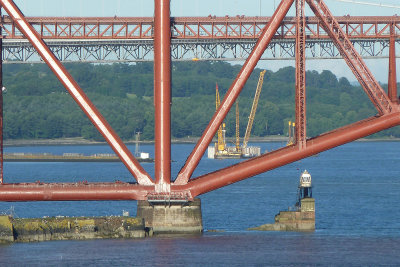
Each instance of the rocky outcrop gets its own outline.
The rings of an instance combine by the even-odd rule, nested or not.
[[[86,239],[117,238],[144,238],[146,235],[145,227],[143,219],[131,217],[57,217],[45,218],[23,219],[14,219],[8,216],[0,216],[0,241],[7,242],[27,242],[53,240]]]

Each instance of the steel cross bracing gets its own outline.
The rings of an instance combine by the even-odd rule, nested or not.
[[[154,52],[153,47],[153,41],[149,40],[119,40],[93,41],[89,40],[63,41],[47,41],[49,48],[56,56],[60,60],[64,62],[74,62],[78,61],[95,63],[116,62],[130,62],[153,61]],[[255,44],[256,40],[179,40],[171,39],[171,52],[172,60],[176,61],[207,60],[220,60],[227,61],[244,60],[249,56]],[[4,63],[43,63],[43,61],[29,42],[23,40],[17,41],[4,40],[3,51]],[[356,40],[352,41],[356,49],[361,56],[366,59],[371,58],[388,58],[389,54],[389,39],[383,39],[379,40]],[[340,53],[336,47],[331,41],[323,40],[306,41],[306,58],[311,59],[340,59]],[[273,40],[265,51],[261,59],[268,60],[291,60],[295,59],[295,40]],[[395,39],[395,43],[400,44],[400,40]]]
[[[88,29],[85,24],[80,26],[76,21],[52,26],[54,21],[35,22],[33,28],[11,0],[0,0],[1,5],[9,16],[5,19],[12,27],[2,29],[16,36],[19,31],[23,33],[74,99],[121,159],[137,181],[137,184],[120,182],[98,183],[25,183],[14,184],[4,180],[0,187],[0,200],[7,201],[105,200],[146,200],[163,198],[186,201],[205,193],[307,157],[394,126],[400,125],[400,111],[396,84],[395,51],[395,33],[398,29],[397,17],[393,17],[389,27],[378,28],[376,23],[365,19],[356,22],[354,18],[346,17],[347,24],[342,24],[333,16],[322,0],[282,0],[267,24],[249,22],[246,17],[234,18],[244,23],[231,24],[231,18],[208,18],[208,22],[204,24],[187,19],[187,24],[182,24],[181,30],[177,31],[176,19],[170,19],[170,0],[155,0],[155,26],[146,26],[146,18],[141,19],[141,24],[134,26],[122,23],[119,18],[112,19],[102,28],[95,22]],[[140,37],[147,36],[150,40],[154,34],[155,44],[154,52],[147,52],[154,55],[155,107],[155,178],[151,178],[143,169],[75,81],[41,38],[46,31],[52,31],[51,35],[67,39],[77,31],[82,31],[82,37],[95,38],[109,34],[111,41],[121,41],[115,39],[128,39],[139,31]],[[206,150],[257,64],[270,46],[281,42],[276,36],[280,36],[287,41],[285,48],[288,53],[296,49],[291,56],[296,58],[296,121],[303,133],[297,134],[295,144],[198,177],[191,177]],[[171,99],[171,58],[174,53],[174,42],[189,39],[202,34],[219,37],[221,43],[230,43],[223,37],[235,35],[255,37],[256,28],[258,40],[252,47],[248,47],[249,55],[193,150],[176,178],[171,176],[170,107]],[[305,58],[310,43],[319,41],[312,36],[320,36],[324,43],[324,52],[334,51],[333,44],[356,76],[378,111],[375,116],[312,138],[306,138],[306,93]],[[362,35],[370,35],[374,31],[373,38],[362,37],[364,41],[390,41],[389,88],[389,96],[377,83],[350,39],[357,32]],[[309,22],[305,23],[304,3],[309,5],[317,18],[309,18],[317,27],[312,31]],[[287,12],[296,3],[298,19],[289,18],[285,20]],[[208,44],[210,53],[216,49],[212,44]],[[390,33],[389,38],[380,36],[385,34],[388,29]],[[119,31],[113,25],[118,19]],[[373,51],[367,46],[363,46],[366,51]],[[96,54],[97,49],[93,48],[91,54]],[[374,26],[364,27],[366,22]],[[359,26],[350,26],[360,22]],[[198,25],[198,30],[192,25]]]
[[[45,17],[30,17],[28,21],[49,46],[51,51],[62,61],[109,62],[120,62],[149,61],[153,60],[153,41],[154,35],[153,18],[67,18]],[[269,17],[179,17],[171,19],[171,44],[172,60],[191,60],[195,58],[202,60],[242,60],[248,57],[264,27],[272,19]],[[378,17],[355,17],[345,16],[336,18],[340,26],[355,46],[357,50],[363,58],[376,57],[388,57],[388,49],[392,26],[396,37],[400,31],[400,18],[396,16]],[[15,24],[9,16],[4,16],[2,22],[4,45],[3,53],[5,62],[40,62],[40,57],[18,29]],[[317,17],[307,17],[305,31],[307,36],[306,51],[306,58],[340,58],[340,53],[332,43]],[[295,59],[296,18],[289,17],[284,19],[279,26],[277,32],[262,57],[264,59]]]
[[[27,17],[27,20],[37,32],[42,39],[55,40],[79,40],[83,39],[102,40],[115,40],[132,39],[141,40],[146,39],[151,40],[154,36],[154,17],[115,17],[111,18],[95,17]],[[171,17],[171,39],[178,39],[248,39],[253,40],[258,38],[267,24],[271,21],[271,17],[248,17],[244,16],[226,17],[210,17]],[[390,37],[390,25],[394,25],[396,36],[400,31],[400,16],[335,16],[336,21],[350,39],[386,39]],[[330,38],[323,28],[319,19],[314,16],[306,16],[306,32],[309,40]],[[280,24],[277,31],[274,35],[274,39],[295,39],[296,33],[296,17],[286,17]],[[3,39],[24,39],[23,35],[11,18],[6,15],[2,17]]]

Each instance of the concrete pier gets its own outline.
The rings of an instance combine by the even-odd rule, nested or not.
[[[146,201],[138,201],[137,212],[138,217],[144,218],[145,224],[146,227],[152,229],[152,231],[155,235],[160,234],[201,234],[203,230],[202,220],[201,205],[200,199],[196,199],[192,201],[180,203],[168,202],[161,202],[157,203]]]

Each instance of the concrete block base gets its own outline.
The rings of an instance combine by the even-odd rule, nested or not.
[[[183,203],[152,203],[142,200],[138,201],[137,212],[137,216],[145,219],[145,227],[151,228],[155,235],[160,234],[199,234],[203,232],[201,207],[201,203],[200,199],[195,199],[194,201]]]

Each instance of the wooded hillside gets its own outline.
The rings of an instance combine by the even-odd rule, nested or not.
[[[102,138],[45,64],[5,64],[4,69],[4,84],[7,89],[4,99],[4,135],[6,139],[58,138],[65,137],[83,137],[89,139],[102,140]],[[65,66],[116,131],[124,139],[133,139],[136,131],[142,132],[142,138],[149,140],[154,139],[153,76],[153,63],[119,64],[95,64],[73,63]],[[172,81],[172,137],[200,136],[215,111],[215,86],[218,82],[222,99],[241,67],[224,62],[200,62],[173,62]],[[314,136],[327,131],[376,114],[376,111],[361,88],[351,85],[346,78],[338,78],[327,70],[320,73],[313,71],[307,71],[307,112],[308,136]],[[290,66],[275,72],[267,71],[251,136],[287,135],[287,122],[294,119],[295,70]],[[239,98],[240,114],[240,132],[243,137],[261,69],[257,69],[250,78]],[[227,136],[234,136],[235,118],[233,109],[226,119]],[[400,137],[400,129],[394,128],[379,134],[380,135]]]

